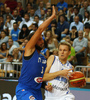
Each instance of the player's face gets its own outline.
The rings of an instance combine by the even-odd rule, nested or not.
[[[71,52],[69,51],[69,47],[66,45],[60,45],[59,48],[59,59],[62,60],[67,60],[67,59]]]
[[[44,41],[43,40],[41,35],[36,44],[36,49],[41,50],[42,49],[44,45]]]

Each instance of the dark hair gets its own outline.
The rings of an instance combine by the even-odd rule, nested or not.
[[[61,16],[65,19],[66,19],[65,16],[65,14],[61,14],[63,15],[60,15],[59,19]]]
[[[84,12],[84,18],[86,18],[86,16],[85,16],[85,12],[87,12],[88,13],[88,20],[89,20],[89,16],[90,16],[90,14],[89,11],[86,11]],[[85,20],[85,19],[84,20]]]
[[[37,23],[33,23],[33,26],[34,24],[36,28],[37,27],[38,29],[38,24]]]
[[[89,28],[90,30],[90,24],[89,23],[85,23],[84,27],[85,25],[85,29]]]
[[[76,26],[72,26],[71,30],[72,29],[76,29],[77,30]]]
[[[27,13],[25,13],[24,16],[25,18],[25,15],[28,15],[29,18],[31,16]]]
[[[1,44],[1,51],[3,51],[3,44],[5,44],[6,46],[6,50],[7,48],[7,44],[4,42]]]
[[[53,20],[52,20],[51,24],[55,24],[57,27],[57,23],[55,19]]]
[[[34,18],[36,17],[40,18],[39,17],[38,15],[35,15]]]
[[[21,29],[21,33],[23,34],[24,33],[23,28],[26,28],[25,34],[26,33],[30,32],[29,31],[29,30],[26,24],[23,24],[22,28]]]
[[[7,37],[7,32],[3,30],[0,32],[4,32]]]
[[[50,7],[48,8],[47,9],[47,10],[50,9],[52,13],[52,8]]]
[[[14,57],[12,54],[8,54],[7,57],[9,56]]]
[[[22,28],[28,28],[26,24],[24,24],[23,23]]]
[[[29,3],[28,2],[26,6],[28,6],[28,4],[30,4],[31,7],[32,5],[33,4],[29,2]]]
[[[79,8],[78,7],[74,7],[74,9],[76,9],[79,13]]]

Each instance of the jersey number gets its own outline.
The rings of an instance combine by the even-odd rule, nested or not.
[[[43,74],[44,67],[42,67],[41,75],[42,74]]]

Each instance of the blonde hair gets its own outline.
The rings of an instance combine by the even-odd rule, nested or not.
[[[66,42],[60,42],[58,46],[59,49],[60,45],[64,45],[68,46],[70,52],[71,50],[71,44],[65,41]]]

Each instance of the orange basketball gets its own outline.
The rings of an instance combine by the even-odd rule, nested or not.
[[[86,81],[85,80],[84,74],[83,73],[79,71],[75,71],[72,75],[72,77],[69,77],[70,83],[73,87],[80,87],[85,84]]]

